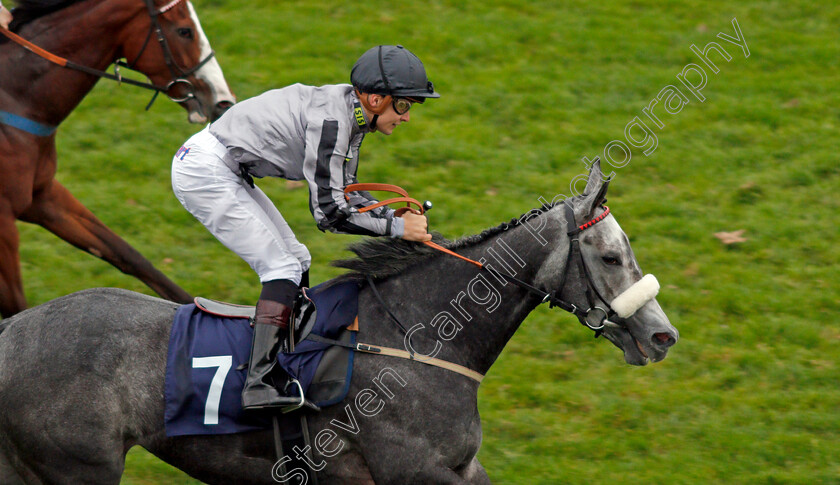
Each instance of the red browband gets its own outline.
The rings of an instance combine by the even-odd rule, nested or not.
[[[581,231],[599,222],[605,218],[609,214],[610,210],[608,206],[603,206],[605,210],[600,215],[586,223],[577,227]]]

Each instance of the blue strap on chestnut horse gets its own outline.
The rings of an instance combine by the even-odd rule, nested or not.
[[[0,110],[0,124],[8,125],[36,136],[44,137],[52,135],[56,131],[57,127],[51,125],[47,125],[15,114]]]
[[[57,65],[87,73],[101,78],[105,78],[155,91],[154,95],[146,107],[148,111],[160,92],[166,93],[172,101],[179,103],[184,102],[195,97],[193,85],[186,77],[194,73],[212,59],[216,55],[213,51],[191,68],[186,70],[177,65],[162,30],[158,17],[170,10],[184,0],[174,0],[159,9],[155,7],[153,0],[145,0],[151,20],[151,26],[143,45],[136,59],[129,64],[120,60],[115,61],[115,74],[88,67],[50,53],[7,29],[0,28],[0,33],[29,51]],[[120,66],[135,71],[134,67],[144,52],[154,33],[162,48],[165,62],[171,73],[173,78],[165,87],[122,77],[119,71]],[[38,136],[49,136],[57,129],[10,113],[1,112],[0,122],[14,127]],[[177,84],[185,84],[188,91],[186,95],[176,98],[167,93]]]
[[[575,315],[582,324],[594,331],[596,339],[607,325],[622,326],[609,320],[618,314],[592,283],[590,275],[580,251],[579,240],[576,236],[583,231],[606,218],[610,211],[609,207],[604,206],[604,210],[600,215],[581,225],[576,224],[573,209],[569,203],[565,201],[564,206],[570,244],[565,273],[558,289],[552,292],[541,290],[517,278],[498,271],[493,268],[458,254],[431,241],[423,242],[428,246],[472,264],[498,278],[502,278],[540,297],[542,303],[549,302],[550,307],[558,307]],[[386,200],[364,208],[360,212],[367,211],[380,206],[398,202],[406,202],[407,206],[397,210],[397,216],[408,210],[422,215],[432,204],[428,202],[422,205],[416,200],[409,197],[406,191],[399,187],[383,184],[352,184],[345,187],[345,193],[354,191],[375,190],[397,192],[401,197]],[[561,296],[569,266],[572,261],[576,261],[580,276],[586,284],[586,296],[590,307],[586,310],[579,308],[575,305],[562,299]],[[378,300],[395,323],[406,333],[406,328],[389,309],[378,291],[372,278],[368,276],[367,280]],[[636,291],[636,285],[632,285],[623,295]],[[599,306],[594,296],[598,297],[604,306]],[[411,204],[417,205],[417,209],[412,208]]]

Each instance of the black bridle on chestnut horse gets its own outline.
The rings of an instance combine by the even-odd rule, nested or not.
[[[147,104],[146,111],[150,108],[160,92],[164,93],[173,101],[177,103],[184,102],[195,97],[193,84],[186,78],[201,68],[214,57],[215,53],[211,51],[207,56],[190,69],[184,69],[176,64],[167,40],[163,34],[161,25],[158,17],[170,10],[184,0],[173,0],[159,9],[155,7],[153,0],[145,0],[151,21],[150,28],[139,54],[132,62],[128,63],[121,60],[115,60],[115,74],[88,67],[50,53],[6,29],[0,28],[0,33],[29,51],[60,66],[76,70],[102,78],[110,79],[120,83],[124,83],[155,91],[151,101]],[[164,86],[160,86],[150,83],[123,78],[118,68],[122,67],[137,72],[135,66],[145,51],[154,33],[162,49],[165,63],[172,75],[172,80]],[[178,84],[186,84],[187,94],[177,97],[170,95],[169,91]]]

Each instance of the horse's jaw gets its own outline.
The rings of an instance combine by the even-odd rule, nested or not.
[[[605,328],[604,336],[624,352],[625,361],[631,365],[643,366],[649,362],[659,362],[665,359],[669,350],[679,339],[679,332],[672,325],[656,300],[652,299],[647,302],[631,316],[623,320],[624,326],[609,326]]]
[[[648,364],[649,359],[638,340],[635,339],[628,330],[621,328],[607,327],[604,332],[603,335],[617,347],[623,351],[625,362],[630,365],[643,366]]]

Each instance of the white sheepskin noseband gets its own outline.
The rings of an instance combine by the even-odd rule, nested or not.
[[[656,277],[651,274],[647,274],[641,279],[614,299],[610,305],[620,318],[626,318],[632,316],[634,313],[657,295],[660,287]]]

